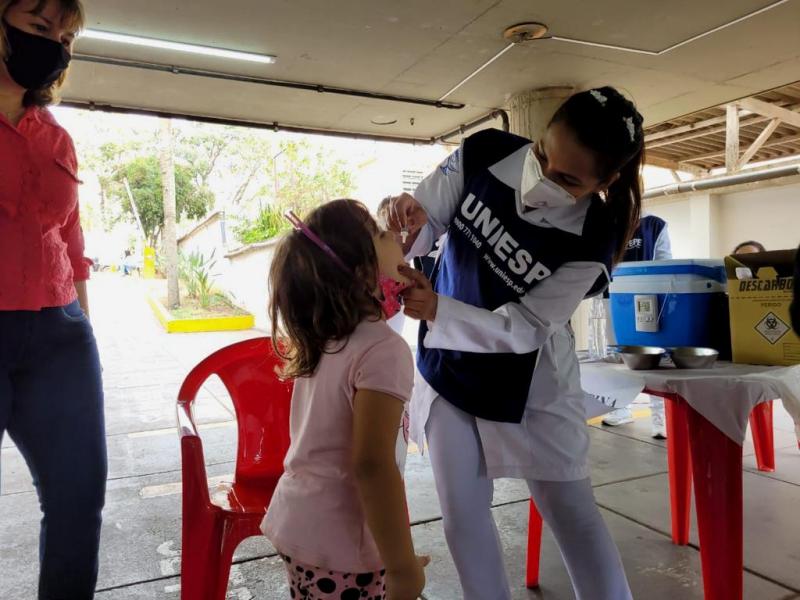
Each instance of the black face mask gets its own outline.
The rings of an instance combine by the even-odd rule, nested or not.
[[[8,48],[8,52],[5,62],[6,67],[10,76],[18,85],[27,90],[37,90],[48,86],[57,80],[66,69],[71,59],[71,55],[62,44],[50,39],[23,31],[3,21]]]

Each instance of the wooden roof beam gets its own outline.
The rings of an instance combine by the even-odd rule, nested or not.
[[[747,98],[738,102],[742,108],[772,119],[776,118],[788,124],[800,129],[800,113],[788,109],[780,106],[759,100],[755,98]]]
[[[722,115],[687,125],[665,130],[644,136],[648,148],[654,148],[664,146],[715,133],[725,132],[727,115]],[[740,127],[746,127],[770,120],[770,116],[748,114],[742,115],[740,112]],[[795,111],[800,109],[800,102],[782,107],[789,111]],[[758,111],[748,109],[752,113]]]
[[[695,165],[687,164],[655,156],[648,156],[646,153],[645,158],[645,163],[649,165],[668,169],[672,171],[681,171],[688,172],[696,176],[706,175],[708,171]]]
[[[739,106],[735,103],[731,103],[726,106],[725,164],[726,172],[730,174],[734,173],[738,170],[739,160]]]
[[[788,144],[800,143],[800,135],[793,136],[785,136],[762,144],[761,150],[767,149]],[[695,162],[715,159],[719,159],[725,156],[725,151],[719,151],[717,152],[694,156],[683,159],[685,162],[681,162],[680,164],[684,164],[687,162]]]
[[[781,123],[780,119],[774,117],[767,125],[758,136],[745,151],[739,159],[738,164],[738,170],[744,167],[762,147],[767,140],[775,131]]]

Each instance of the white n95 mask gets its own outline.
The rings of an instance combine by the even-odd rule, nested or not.
[[[561,187],[544,176],[540,163],[532,148],[527,154],[524,164],[521,182],[521,195],[522,203],[531,208],[549,208],[571,206],[577,202],[576,198]]]

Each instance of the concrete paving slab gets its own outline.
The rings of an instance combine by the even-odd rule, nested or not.
[[[667,538],[647,528],[603,510],[603,515],[621,552],[634,597],[651,600],[701,600],[703,595],[698,552],[692,548],[672,546]],[[542,598],[549,600],[565,600],[574,598],[569,580],[553,538],[546,527],[543,538],[541,565],[541,589],[533,591],[524,589],[524,569],[526,545],[527,504],[520,503],[495,509],[495,515],[503,544],[512,595],[515,600]],[[440,521],[413,528],[417,551],[431,554],[434,560],[428,570],[428,584],[425,594],[426,598],[440,600],[459,600],[461,595],[455,568],[448,554]],[[789,591],[755,576],[745,574],[745,598],[752,598],[776,600],[787,598]]]
[[[800,554],[797,550],[797,541],[800,537],[800,523],[796,518],[797,508],[800,504],[800,487],[784,483],[773,478],[745,471],[743,475],[744,489],[744,563],[747,568],[788,588],[795,593],[800,592]],[[594,489],[598,504],[667,535],[671,532],[667,475],[657,475],[628,482],[604,486]],[[696,512],[692,511],[691,543],[697,545]]]
[[[180,563],[180,472],[174,472],[152,476],[109,481],[102,536],[101,564],[98,587],[103,588],[122,586],[178,574]],[[35,493],[23,493],[0,497],[0,514],[4,515],[4,525],[0,531],[0,571],[4,576],[0,578],[0,599],[19,598],[26,600],[35,597],[34,589],[36,580],[38,537],[40,516]],[[274,554],[274,550],[264,537],[250,539],[240,547],[235,559],[244,560]],[[233,469],[232,463],[208,467],[209,477],[229,480]],[[5,515],[14,515],[14,519],[5,520]]]
[[[107,437],[109,468],[108,479],[112,480],[178,471],[181,469],[180,443],[175,427],[165,429],[144,431]],[[234,462],[236,457],[237,434],[235,420],[199,424],[206,464],[211,465]],[[2,493],[7,494],[33,491],[32,480],[23,458],[16,449],[4,449],[2,453]]]
[[[593,485],[601,485],[616,481],[621,481],[666,472],[666,451],[660,447],[637,442],[625,437],[594,428],[590,428],[591,444],[589,460]],[[408,499],[412,521],[417,522],[437,518],[441,516],[433,475],[428,458],[416,452],[409,455],[406,466],[406,475]],[[522,480],[503,479],[495,481],[494,506],[524,500],[529,496],[527,485]]]
[[[277,556],[238,563],[232,566],[227,595],[228,600],[251,600],[255,599],[274,600],[289,598],[288,587],[283,563]],[[145,583],[107,590],[101,590],[95,595],[96,600],[151,600],[155,598],[167,600],[180,600],[180,578],[173,577]]]
[[[156,429],[174,428],[176,424],[176,405],[179,383],[163,385],[152,385],[105,390],[105,410],[107,435],[125,434]],[[194,406],[195,419],[198,424],[233,419],[233,413],[224,406],[207,390],[201,389]]]
[[[788,483],[796,486],[800,486],[800,450],[795,443],[786,447],[776,449],[775,456],[776,469],[774,473],[758,472],[756,461],[754,456],[749,456],[744,458],[744,466],[746,470],[771,478]]]

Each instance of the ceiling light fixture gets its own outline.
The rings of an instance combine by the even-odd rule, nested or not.
[[[487,67],[517,45],[536,40],[548,40],[637,54],[658,57],[762,14],[790,2],[792,0],[775,0],[774,2],[737,18],[660,50],[647,50],[552,35],[548,35],[548,29],[546,25],[534,22],[517,24],[507,28],[503,33],[503,38],[508,42],[506,46],[441,96],[438,101],[442,101],[450,96]]]
[[[265,64],[271,64],[275,62],[277,57],[270,55],[259,54],[184,43],[103,31],[88,29],[81,34],[81,38],[105,41],[117,43],[152,48],[170,50],[192,54]]]

